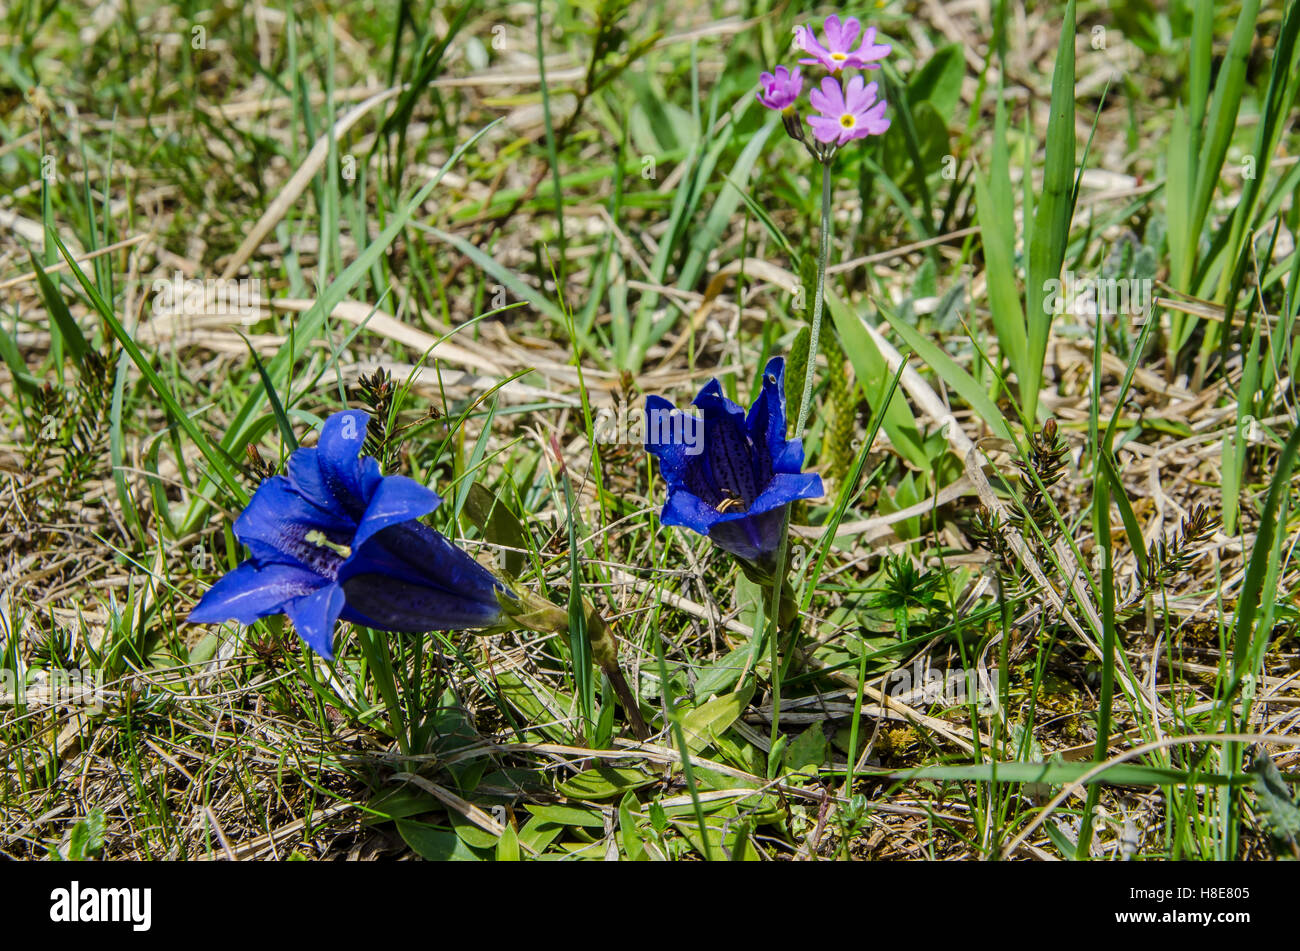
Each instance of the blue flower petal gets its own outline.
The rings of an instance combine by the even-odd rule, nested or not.
[[[758,480],[753,449],[743,424],[743,417],[739,419],[731,414],[711,409],[706,411],[705,448],[704,456],[707,461],[707,469],[711,477],[708,481],[717,486],[721,496],[719,503],[724,499],[740,499],[747,508],[760,492],[762,483]]]
[[[316,507],[292,489],[289,479],[281,476],[275,476],[263,482],[246,508],[236,520],[234,530],[236,537],[250,549],[259,561],[293,564],[312,569],[326,579],[332,579],[343,557],[331,548],[308,542],[307,535],[318,531],[334,544],[349,545],[356,525],[349,517]]]
[[[761,562],[775,554],[779,544],[785,517],[784,508],[753,514],[749,514],[715,524],[709,532],[710,539],[718,546],[742,559],[753,562]]]
[[[658,454],[662,448],[675,444],[671,438],[666,438],[672,427],[669,422],[674,414],[681,412],[668,400],[655,394],[646,398],[646,418],[645,447],[649,453]]]
[[[496,606],[496,590],[501,586],[493,574],[439,533],[418,521],[406,521],[374,534],[367,543],[357,548],[340,570],[339,581],[343,583],[358,575],[380,574],[415,585],[436,589],[470,601]]]
[[[362,411],[334,413],[325,421],[317,448],[297,450],[289,460],[288,475],[266,479],[235,523],[234,532],[254,557],[217,582],[196,607],[190,619],[202,623],[234,619],[246,624],[268,614],[285,613],[309,647],[332,660],[333,629],[339,618],[393,631],[430,631],[490,626],[500,621],[499,584],[494,575],[438,533],[416,521],[442,502],[434,491],[404,476],[382,476],[376,459],[361,456],[368,418]],[[354,605],[342,586],[345,581],[358,599]]]
[[[688,461],[683,444],[673,437],[674,429],[680,434],[682,424],[676,418],[683,415],[669,400],[653,395],[646,398],[645,410],[646,418],[644,445],[647,452],[659,458],[661,473],[670,484],[680,481],[682,469]]]
[[[720,381],[714,377],[700,391],[692,402],[707,414],[711,411],[721,412],[733,417],[743,424],[745,413],[743,409],[724,395]]]
[[[706,536],[721,548],[744,559],[757,562],[775,553],[779,544],[785,516],[785,505],[795,499],[821,496],[823,487],[817,474],[786,475],[780,473],[750,509],[721,513],[687,491],[681,490],[672,491],[661,515],[662,524],[688,528]]]
[[[745,410],[723,395],[718,379],[713,379],[702,389],[693,402],[702,410],[705,422],[703,461],[688,474],[697,477],[686,482],[688,488],[716,507],[728,499],[741,499],[748,506],[762,487],[756,476],[752,447],[745,429]]]
[[[646,410],[646,450],[659,458],[661,474],[670,487],[687,487],[692,491],[716,503],[721,501],[722,495],[712,481],[704,451],[706,440],[705,421],[703,417],[677,410],[668,401],[656,396],[647,397]]]
[[[306,499],[321,508],[330,509],[337,507],[337,503],[325,484],[319,467],[318,450],[314,448],[299,448],[291,454],[287,462],[287,473],[290,486]]]
[[[334,413],[324,423],[317,446],[317,458],[322,484],[349,516],[359,521],[371,496],[377,488],[382,477],[377,461],[369,456],[361,457],[369,416],[363,411],[355,410]]]
[[[777,473],[748,511],[752,513],[759,513],[782,507],[795,500],[821,497],[825,493],[820,476],[815,473]]]
[[[647,439],[647,450],[660,457],[660,468],[669,487],[669,497],[661,515],[662,524],[686,527],[710,537],[718,546],[752,562],[765,562],[779,548],[788,504],[797,499],[819,497],[824,491],[819,475],[802,472],[803,450],[801,441],[786,438],[785,362],[777,356],[766,365],[759,394],[747,414],[724,395],[717,378],[705,385],[694,400],[704,416],[704,452],[696,457],[686,453],[678,440],[669,439],[652,427]],[[647,400],[647,411],[674,412],[667,402],[654,396]]]
[[[429,488],[409,478],[402,476],[389,476],[383,478],[372,495],[351,543],[352,549],[357,550],[376,533],[392,525],[418,518],[435,510],[441,503],[441,498]]]
[[[416,633],[489,627],[500,622],[502,611],[494,595],[490,602],[469,597],[438,588],[402,580],[385,573],[353,574],[343,585],[348,616],[373,628],[396,632]]]
[[[312,593],[294,600],[285,605],[285,612],[293,623],[297,633],[315,652],[327,660],[333,660],[333,636],[335,624],[344,606],[344,592],[338,584],[329,584]]]
[[[722,517],[718,511],[694,494],[684,489],[670,490],[669,498],[661,514],[661,523],[665,525],[685,527],[704,535],[708,535],[712,525],[719,521]]]
[[[252,562],[245,562],[216,582],[203,596],[187,618],[190,623],[216,623],[231,620],[247,625],[262,617],[283,612],[287,603],[312,592],[326,583],[325,579],[306,569],[282,564],[259,566]]]
[[[762,465],[763,482],[767,481],[774,472],[799,473],[803,463],[802,441],[787,439],[787,424],[785,390],[785,365],[783,357],[774,357],[765,368],[761,390],[746,420],[747,429],[755,444],[757,457]]]

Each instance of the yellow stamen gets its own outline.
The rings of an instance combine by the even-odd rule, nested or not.
[[[316,530],[311,530],[304,537],[307,542],[314,545],[332,550],[344,558],[350,557],[352,553],[349,546],[339,543],[332,542],[322,531]]]
[[[735,495],[729,488],[723,487],[721,491],[724,495],[723,499],[716,507],[717,511],[722,514],[734,509],[745,510],[746,506],[745,502],[743,498]]]

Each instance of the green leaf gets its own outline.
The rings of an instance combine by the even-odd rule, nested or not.
[[[631,861],[640,861],[646,857],[644,841],[635,817],[640,811],[640,805],[634,793],[628,791],[620,802],[618,809],[618,816],[624,854]]]
[[[0,356],[8,367],[14,380],[30,395],[38,392],[41,387],[40,381],[29,373],[15,341],[4,327],[0,325]]]
[[[754,694],[754,685],[751,681],[738,691],[717,697],[689,711],[681,717],[680,724],[690,753],[698,753],[713,744],[714,738],[727,730],[741,714]]]
[[[205,664],[214,657],[221,642],[220,638],[215,634],[210,633],[204,635],[187,653],[188,663],[195,666]]]
[[[1014,783],[1036,783],[1059,786],[1076,781],[1095,767],[1094,763],[1071,763],[1051,762],[1039,763],[1001,762],[986,765],[924,767],[890,773],[891,778],[906,780],[932,780]],[[1104,783],[1112,785],[1240,785],[1249,778],[1242,775],[1231,777],[1219,774],[1119,762],[1091,779],[1089,783]]]
[[[1254,788],[1258,798],[1258,802],[1270,830],[1274,836],[1294,849],[1300,848],[1300,801],[1296,800],[1284,781],[1273,760],[1265,753],[1260,753],[1246,771],[1254,776]]]
[[[428,793],[413,786],[400,786],[383,790],[367,803],[367,808],[375,814],[364,818],[363,823],[370,824],[390,821],[437,810],[440,805],[438,800]]]
[[[1119,508],[1128,541],[1137,559],[1140,574],[1145,575],[1148,561],[1146,546],[1138,520],[1108,453],[1103,451],[1097,454],[1103,471],[1111,488],[1111,496]]]
[[[35,257],[29,251],[29,258],[36,275],[39,288],[47,310],[52,320],[51,330],[61,337],[69,353],[79,365],[83,360],[89,348],[85,338],[58,290]]]
[[[448,810],[449,821],[456,834],[467,845],[475,849],[491,849],[498,845],[499,837],[478,825],[465,816],[454,810]]]
[[[1018,370],[1022,408],[1026,419],[1032,422],[1036,417],[1041,376],[1053,314],[1045,305],[1049,281],[1059,280],[1073,214],[1076,139],[1075,126],[1075,2],[1071,0],[1066,9],[1052,81],[1051,109],[1048,126],[1044,178],[1027,253],[1026,316],[1028,320],[1028,336],[1024,363]]]
[[[135,501],[126,477],[126,451],[123,433],[123,406],[129,363],[118,359],[114,374],[114,385],[109,408],[109,452],[114,484],[120,512],[128,529],[137,540],[143,541],[145,537]]]
[[[773,779],[778,775],[780,767],[784,761],[784,753],[789,741],[788,735],[783,733],[772,746],[768,753],[767,772],[767,779]]]
[[[524,808],[536,818],[563,826],[574,826],[596,828],[604,828],[604,816],[598,811],[564,805],[538,805],[526,804]]]
[[[508,824],[497,842],[496,855],[496,861],[520,861],[520,849],[518,837],[513,827]]]
[[[1018,291],[1015,261],[1016,232],[1009,166],[1007,118],[1003,99],[999,97],[995,110],[992,159],[988,178],[977,171],[974,176],[978,217],[985,267],[988,301],[1002,356],[1020,376],[1027,361],[1027,338],[1022,300]]]
[[[784,758],[784,765],[789,772],[805,772],[815,775],[818,768],[825,762],[828,750],[828,742],[821,723],[815,722],[786,747]]]
[[[802,403],[802,393],[807,371],[807,366],[810,349],[810,327],[806,326],[801,327],[791,345],[786,362],[785,382],[787,410],[787,419],[798,420]]]
[[[941,169],[942,158],[949,151],[949,137],[946,122],[936,107],[924,101],[914,108],[914,123],[922,170],[932,168],[937,171]]]
[[[1231,139],[1237,125],[1237,117],[1245,86],[1247,64],[1255,33],[1260,4],[1259,0],[1244,0],[1236,17],[1235,27],[1225,57],[1217,75],[1206,127],[1209,136],[1196,153],[1196,183],[1191,206],[1191,216],[1188,236],[1193,254],[1205,221],[1214,193],[1220,181],[1223,165]]]
[[[283,440],[290,452],[296,451],[299,447],[297,439],[275,387],[261,359],[252,345],[244,335],[239,333],[247,346],[269,401]]]
[[[569,644],[573,680],[582,719],[582,732],[589,737],[593,734],[595,707],[595,682],[592,676],[592,647],[587,625],[587,613],[582,592],[583,579],[579,540],[578,517],[575,513],[574,493],[567,470],[561,470],[561,476],[566,500],[565,517],[567,524],[570,585],[568,604]]]
[[[941,116],[952,116],[960,99],[961,86],[965,71],[965,62],[962,48],[955,43],[937,49],[926,63],[909,78],[907,88],[909,101],[916,104],[929,101]]]
[[[1044,830],[1061,855],[1072,858],[1077,850],[1077,844],[1069,839],[1054,821],[1049,820],[1042,825]]]
[[[695,146],[697,138],[689,112],[674,104],[652,82],[648,74],[637,71],[628,73],[625,80],[636,101],[628,111],[629,128],[634,146],[642,153],[656,155],[675,149]]]
[[[518,836],[520,843],[531,849],[536,853],[542,853],[564,830],[564,826],[535,817],[527,822],[520,830]]]
[[[1224,703],[1231,704],[1244,676],[1254,671],[1267,645],[1270,632],[1262,626],[1256,631],[1256,619],[1264,599],[1265,614],[1277,598],[1278,591],[1267,592],[1265,580],[1271,562],[1276,560],[1275,538],[1281,545],[1282,538],[1278,534],[1278,516],[1283,497],[1289,497],[1291,475],[1300,452],[1300,427],[1295,427],[1274,464],[1274,472],[1260,517],[1259,528],[1247,566],[1246,574],[1238,597],[1232,656],[1233,682],[1230,689],[1224,693]],[[1243,726],[1248,725],[1248,711],[1242,705]]]
[[[722,691],[728,690],[736,684],[745,666],[746,660],[754,648],[747,643],[736,648],[709,664],[698,669],[695,684],[695,693],[697,697],[707,698]],[[743,585],[751,585],[760,601],[761,596],[757,585],[742,576],[738,576],[736,585],[738,599]],[[740,617],[745,618],[743,607]]]
[[[480,861],[480,856],[464,843],[454,831],[444,829],[425,823],[407,819],[397,819],[396,825],[400,835],[410,848],[423,858],[432,861]]]
[[[1194,186],[1192,179],[1191,130],[1181,104],[1175,104],[1169,136],[1166,164],[1167,178],[1164,193],[1168,223],[1167,238],[1169,249],[1171,283],[1178,290],[1188,293],[1191,283],[1191,266],[1198,240],[1190,234],[1191,208]],[[1186,318],[1174,312],[1171,316],[1175,328]],[[1185,340],[1173,341],[1179,349]]]
[[[509,550],[503,551],[505,570],[512,576],[517,576],[524,566],[525,550],[531,547],[526,530],[517,516],[489,489],[477,481],[470,485],[462,511],[468,516],[485,540],[494,545],[499,545]]]
[[[103,846],[106,821],[102,810],[96,808],[90,810],[87,815],[75,823],[69,834],[66,856],[60,852],[58,857],[73,861],[82,861],[98,852]]]
[[[583,771],[556,788],[559,793],[569,798],[585,801],[601,800],[618,796],[627,791],[647,785],[655,781],[655,777],[649,776],[639,769],[614,767],[602,765]]]
[[[869,400],[889,390],[892,376],[883,357],[862,324],[862,318],[848,305],[828,289],[826,296],[826,303],[845,352],[853,366],[857,378]],[[914,415],[902,393],[896,391],[889,399],[883,415],[883,424],[892,444],[903,457],[917,469],[928,472],[931,467]]]
[[[882,309],[882,313],[894,329],[903,339],[939,376],[950,387],[956,391],[975,411],[996,435],[1007,440],[1013,440],[1012,433],[1003,414],[981,385],[962,368],[940,347],[914,328],[887,310]]]
[[[657,835],[662,836],[666,829],[668,821],[666,813],[659,799],[657,798],[648,804],[647,810],[650,818],[651,824]]]

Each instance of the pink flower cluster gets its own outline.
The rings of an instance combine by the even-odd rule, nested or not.
[[[858,19],[850,17],[843,21],[835,14],[825,19],[823,32],[825,43],[820,43],[812,28],[801,25],[794,28],[794,48],[808,56],[798,61],[803,66],[821,66],[829,72],[810,93],[809,102],[817,114],[807,118],[814,135],[824,147],[835,148],[853,140],[884,133],[891,122],[885,116],[886,102],[877,97],[878,85],[856,74],[843,83],[842,74],[845,69],[878,69],[880,61],[892,50],[890,44],[876,43],[876,30],[873,26],[863,32]],[[801,69],[777,66],[774,73],[762,72],[757,97],[761,104],[785,115],[791,135],[802,140],[802,132],[798,130],[797,107],[803,88]],[[854,49],[860,33],[863,39]]]

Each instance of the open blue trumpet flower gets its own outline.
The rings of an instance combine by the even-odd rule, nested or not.
[[[235,536],[250,550],[251,558],[217,581],[189,614],[189,622],[206,623],[234,620],[245,625],[270,614],[287,614],[301,638],[321,656],[332,660],[333,629],[339,618],[382,630],[410,633],[490,627],[502,621],[498,579],[442,535],[415,520],[437,508],[442,499],[432,490],[404,476],[383,476],[375,458],[360,455],[369,418],[362,410],[334,413],[325,421],[317,447],[295,450],[288,462],[288,476],[275,476],[263,482],[234,525]]]
[[[748,412],[724,396],[718,379],[711,380],[692,401],[702,415],[690,417],[659,396],[647,397],[647,451],[658,457],[662,474],[670,489],[661,517],[662,524],[686,527],[710,538],[721,548],[754,565],[769,568],[781,541],[786,505],[795,500],[823,495],[822,479],[814,473],[802,473],[803,451],[801,440],[786,439],[787,428],[783,358],[777,357],[767,363],[759,396]]]

